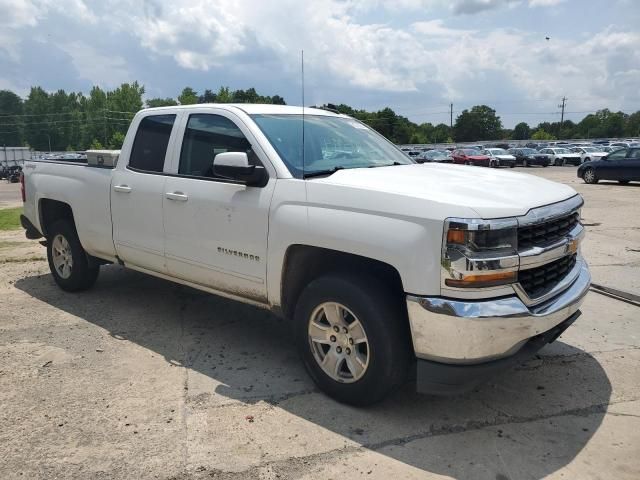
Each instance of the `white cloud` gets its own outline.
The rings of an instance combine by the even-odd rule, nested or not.
[[[295,83],[299,77],[299,51],[304,48],[311,96],[314,88],[330,90],[334,99],[347,87],[369,93],[383,101],[386,95],[425,95],[433,106],[452,100],[460,102],[499,98],[505,88],[524,99],[554,99],[563,95],[584,99],[585,104],[603,106],[632,101],[640,102],[640,52],[640,33],[619,28],[600,27],[587,41],[560,34],[548,43],[541,34],[501,27],[490,29],[468,21],[472,27],[454,27],[456,21],[416,15],[415,10],[442,8],[446,12],[468,13],[515,5],[513,0],[410,0],[366,2],[362,0],[317,0],[310,2],[295,0],[273,0],[269,2],[209,0],[175,0],[171,3],[158,0],[108,0],[89,2],[78,0],[34,0],[20,2],[3,21],[10,34],[0,38],[0,50],[11,51],[15,60],[20,34],[44,24],[53,13],[64,18],[70,33],[79,25],[94,24],[96,35],[130,39],[156,60],[177,67],[176,74],[189,84],[189,72],[223,72],[247,65],[269,77],[273,64]],[[71,57],[73,64],[82,77],[109,86],[131,79],[132,64],[127,51],[106,49],[95,44],[92,38],[76,38],[71,42],[68,35],[52,40]],[[372,16],[375,9],[387,8],[392,4],[409,13],[404,22],[384,23],[385,15]],[[523,0],[519,5],[534,7],[553,6],[562,0]],[[270,67],[260,66],[263,59],[268,59]],[[0,0],[0,7],[9,6],[8,0]]]

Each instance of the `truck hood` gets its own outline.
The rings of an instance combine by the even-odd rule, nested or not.
[[[348,209],[350,201],[359,208],[363,205],[372,210],[377,209],[384,210],[395,209],[399,213],[408,214],[420,209],[431,218],[457,216],[462,212],[472,213],[481,218],[497,218],[523,215],[533,208],[561,201],[577,194],[571,187],[528,174],[477,167],[434,163],[371,168],[343,169],[327,177],[308,180],[308,200],[314,203],[339,203]]]

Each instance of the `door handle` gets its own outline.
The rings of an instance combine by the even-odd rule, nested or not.
[[[132,188],[127,185],[116,185],[112,188],[116,191],[122,193],[130,193],[132,190]]]
[[[167,192],[165,195],[167,199],[177,201],[182,201],[184,202],[188,200],[188,195],[178,191],[179,192]]]

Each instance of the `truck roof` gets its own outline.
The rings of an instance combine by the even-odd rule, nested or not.
[[[191,110],[201,108],[214,107],[218,108],[237,109],[241,110],[248,114],[278,114],[301,115],[303,112],[303,108],[298,106],[266,104],[230,103],[205,103],[201,104],[196,104],[176,106],[148,108],[143,111],[156,111],[180,109],[187,109]],[[344,117],[345,115],[335,113],[331,111],[312,107],[304,107],[304,113],[308,115],[340,116]]]

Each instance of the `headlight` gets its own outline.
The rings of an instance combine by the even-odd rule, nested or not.
[[[516,282],[519,259],[517,252],[517,220],[448,219],[445,223],[445,229],[442,253],[442,261],[444,280],[444,286],[458,288],[477,288],[502,285]]]

